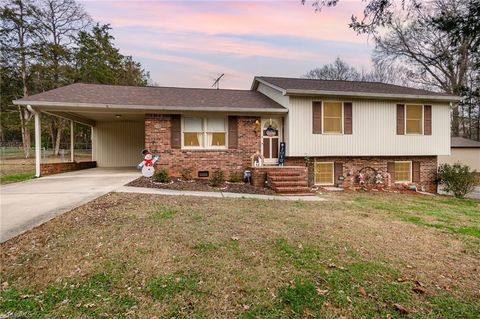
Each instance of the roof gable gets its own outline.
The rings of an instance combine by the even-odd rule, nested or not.
[[[280,91],[285,95],[326,95],[331,94],[355,96],[385,97],[400,98],[422,98],[435,99],[449,101],[454,101],[459,100],[458,96],[402,86],[395,85],[377,82],[351,81],[329,80],[324,80],[297,78],[269,77],[263,76],[255,77],[252,87],[254,90],[259,83],[264,83]]]

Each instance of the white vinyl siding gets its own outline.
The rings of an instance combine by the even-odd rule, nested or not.
[[[448,103],[428,103],[420,101],[412,104],[432,104],[432,135],[396,135],[396,105],[402,101],[364,100],[352,100],[353,114],[353,135],[312,134],[312,101],[324,100],[329,101],[335,100],[342,101],[341,97],[337,99],[329,97],[290,97],[289,113],[285,123],[289,128],[286,139],[288,142],[286,147],[288,156],[378,156],[423,155],[446,155],[450,153],[450,108]]]
[[[143,159],[141,152],[145,147],[145,127],[144,122],[132,121],[117,121],[113,122],[97,122],[92,131],[92,159],[97,162],[97,167],[136,167]]]

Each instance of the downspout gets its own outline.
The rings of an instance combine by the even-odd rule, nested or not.
[[[35,176],[39,178],[41,174],[40,170],[41,158],[41,121],[40,116],[41,116],[40,112],[37,111],[30,106],[32,105],[27,105],[27,110],[33,114],[34,114],[35,120]]]

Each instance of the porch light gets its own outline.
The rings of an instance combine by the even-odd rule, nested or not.
[[[121,114],[117,114],[114,116],[118,119],[122,117],[122,115]]]
[[[257,134],[259,133],[260,125],[260,120],[258,119],[256,119],[254,123],[254,133]]]

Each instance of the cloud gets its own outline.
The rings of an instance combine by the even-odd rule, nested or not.
[[[222,73],[226,73],[222,86],[226,88],[248,88],[254,75],[300,76],[312,68],[333,61],[338,55],[355,66],[364,66],[369,63],[370,47],[365,44],[365,38],[357,36],[347,25],[352,13],[361,12],[363,2],[356,0],[342,0],[337,7],[324,9],[321,13],[316,13],[310,5],[300,6],[300,0],[284,1],[150,1],[114,1],[96,0],[84,2],[87,10],[95,20],[105,23],[111,23],[116,44],[123,54],[134,55],[151,74],[154,81],[162,85],[200,86],[208,87],[210,80]]]
[[[364,42],[365,38],[356,36],[354,32],[347,27],[352,12],[359,11],[362,5],[360,1],[350,2],[342,0],[336,8],[326,8],[320,13],[316,13],[310,5],[301,6],[300,1],[227,1],[132,1],[94,2],[99,10],[93,13],[101,15],[109,14],[109,21],[115,27],[141,27],[174,32],[201,32],[207,34],[259,34],[272,36],[276,35],[300,37],[322,40],[329,40],[355,42]]]

